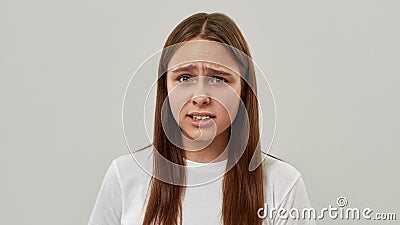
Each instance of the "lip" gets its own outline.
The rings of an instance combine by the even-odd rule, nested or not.
[[[191,116],[195,115],[198,116],[209,116],[214,118],[216,117],[215,114],[208,112],[204,111],[200,112],[196,111],[194,111],[189,113],[186,115]]]
[[[205,120],[196,120],[191,117],[188,115],[186,116],[188,120],[193,126],[200,127],[204,127],[211,126],[214,122],[215,124],[215,116],[214,118],[210,118]],[[201,115],[204,116],[209,115],[207,114],[203,114],[205,115]],[[199,115],[197,114],[192,114],[195,115]]]

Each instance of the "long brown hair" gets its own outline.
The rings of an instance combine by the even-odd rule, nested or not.
[[[248,169],[252,157],[261,158],[261,152],[259,142],[259,130],[258,103],[255,91],[249,87],[256,87],[254,68],[252,62],[248,62],[244,75],[247,82],[242,82],[241,98],[244,105],[244,110],[239,109],[236,118],[243,117],[247,112],[250,133],[243,155],[238,155],[237,151],[231,146],[238,146],[234,144],[228,144],[228,163],[237,161],[230,170],[225,173],[222,187],[223,191],[222,220],[224,225],[262,225],[262,220],[257,217],[257,209],[262,208],[264,203],[263,168],[262,164],[252,171]],[[177,225],[179,220],[182,225],[182,202],[185,191],[184,185],[175,185],[178,183],[185,184],[186,169],[179,167],[166,167],[161,161],[160,157],[154,156],[154,167],[150,193],[144,218],[143,225]],[[164,48],[196,38],[205,39],[220,42],[238,49],[251,59],[250,50],[241,32],[233,20],[221,13],[197,13],[187,18],[177,25],[166,41]],[[167,100],[166,71],[167,64],[171,56],[171,52],[163,51],[161,56],[159,68],[159,78],[157,84],[157,91],[154,126],[153,148],[164,158],[178,165],[185,165],[184,158],[184,151],[170,142],[165,133],[164,129],[170,129],[176,133],[179,128],[170,111],[165,115],[161,115],[163,101]],[[243,125],[235,119],[231,125],[231,142],[242,135],[240,127]],[[169,177],[175,184],[159,180],[155,177]],[[168,126],[162,128],[162,120],[167,120]]]

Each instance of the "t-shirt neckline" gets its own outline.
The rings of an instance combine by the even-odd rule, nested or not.
[[[184,160],[186,161],[188,166],[207,166],[205,165],[211,166],[216,165],[214,166],[223,165],[227,163],[227,159],[221,160],[223,161],[211,162],[198,162],[187,159]]]

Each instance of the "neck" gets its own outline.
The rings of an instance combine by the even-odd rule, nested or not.
[[[229,140],[229,128],[222,133],[215,137],[215,138],[211,143],[204,147],[201,147],[205,145],[210,141],[199,141],[191,142],[185,141],[185,138],[182,138],[185,157],[186,159],[197,162],[206,163],[210,162],[215,161],[215,162],[220,161],[227,159],[228,152],[223,150],[227,149],[226,148]]]

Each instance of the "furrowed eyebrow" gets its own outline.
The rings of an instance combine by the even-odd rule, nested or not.
[[[187,65],[189,66],[179,67],[175,69],[171,70],[171,72],[176,73],[182,72],[193,71],[197,69],[195,65]]]
[[[224,71],[211,68],[207,67],[206,66],[205,70],[208,74],[208,71],[214,75],[220,75],[231,76],[232,74],[228,72]]]
[[[214,75],[220,75],[231,76],[232,74],[232,73],[221,70],[216,69],[208,67],[205,67],[205,71],[207,74],[210,73]],[[174,73],[185,72],[189,72],[197,70],[197,67],[194,65],[189,65],[187,66],[179,67],[175,69],[174,69],[170,71]]]

